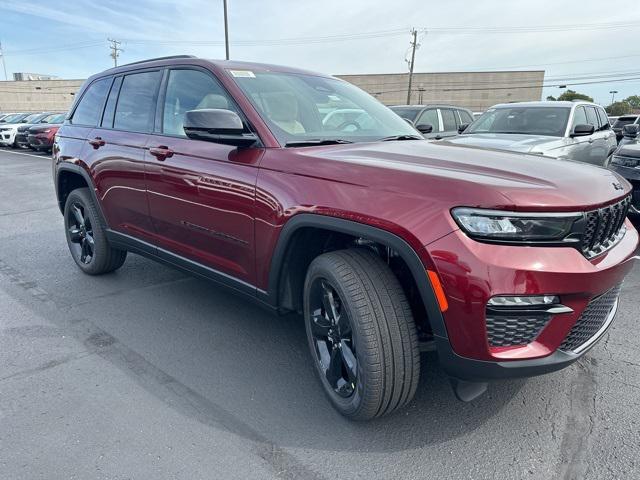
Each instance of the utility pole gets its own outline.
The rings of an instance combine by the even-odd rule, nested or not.
[[[121,42],[116,40],[111,39],[107,39],[111,44],[109,48],[111,49],[111,53],[110,55],[111,57],[114,61],[114,67],[117,67],[117,60],[121,51],[122,53],[124,50],[118,46],[122,43]]]
[[[224,26],[225,40],[225,44],[226,60],[229,60],[230,56],[229,51],[228,27],[227,6],[227,0],[223,0],[224,16]]]
[[[413,75],[414,68],[415,52],[418,45],[417,42],[417,30],[412,28],[411,32],[412,36],[412,40],[410,44],[412,52],[411,55],[411,59],[409,63],[409,77],[407,97],[407,105],[411,105],[411,95]]]
[[[4,52],[3,51],[1,41],[0,43],[0,54],[2,61],[4,73],[5,81],[8,80],[6,68]]]

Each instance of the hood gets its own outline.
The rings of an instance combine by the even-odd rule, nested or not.
[[[0,123],[0,129],[16,129],[20,127],[26,125],[23,123],[18,123],[8,124],[4,124]]]
[[[58,124],[40,124],[42,125],[38,125],[32,126],[28,129],[29,133],[34,134],[42,132],[46,130],[50,130],[54,129],[57,130],[62,125]]]
[[[479,133],[477,134],[463,134],[446,140],[455,144],[473,146],[526,153],[530,152],[537,146],[553,142],[558,141],[560,137],[520,134]]]
[[[471,206],[529,211],[545,211],[590,210],[622,198],[630,192],[631,187],[624,179],[610,170],[582,163],[539,156],[489,150],[461,145],[451,142],[431,142],[424,140],[397,141],[286,149],[287,154],[308,157],[308,161],[296,163],[296,159],[282,154],[282,162],[298,174],[316,177],[414,196],[422,199],[432,197],[437,203],[448,202],[451,206]]]

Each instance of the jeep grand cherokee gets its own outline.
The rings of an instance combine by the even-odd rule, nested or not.
[[[527,155],[429,143],[406,121],[351,84],[329,76],[271,65],[207,60],[181,56],[146,61],[111,69],[87,79],[56,138],[53,154],[55,185],[71,256],[84,273],[95,275],[114,271],[124,264],[127,252],[140,254],[217,282],[277,312],[301,312],[314,365],[324,392],[338,411],[353,419],[368,419],[389,413],[411,401],[419,381],[421,349],[435,349],[458,397],[469,401],[483,392],[491,379],[536,375],[560,369],[574,362],[602,337],[614,318],[621,283],[632,266],[639,235],[625,217],[630,204],[630,184],[606,169]],[[358,115],[337,123],[322,121],[335,110],[360,110]]]

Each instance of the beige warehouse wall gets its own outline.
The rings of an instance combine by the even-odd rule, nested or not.
[[[53,111],[67,111],[73,103],[74,95],[85,80],[40,80],[38,81],[0,81],[0,112]]]
[[[498,72],[457,72],[435,73],[415,73],[413,79],[411,104],[428,103],[451,104],[468,108],[474,111],[482,111],[495,104],[522,101],[534,101],[541,100],[544,71],[502,71]],[[406,104],[408,84],[408,73],[395,74],[339,75],[339,77],[356,85],[373,95],[383,103],[389,105]]]

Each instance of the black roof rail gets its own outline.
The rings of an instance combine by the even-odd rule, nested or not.
[[[180,59],[197,58],[196,56],[192,55],[174,55],[170,56],[166,56],[153,58],[129,63],[117,66],[120,67],[129,66],[144,63],[155,61],[163,60],[176,59]]]

